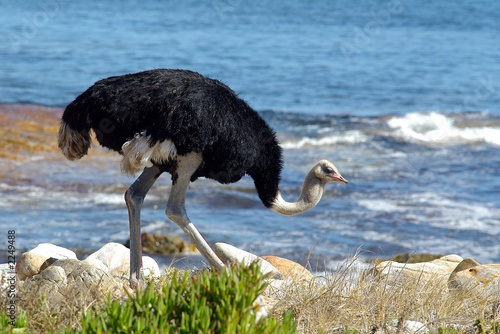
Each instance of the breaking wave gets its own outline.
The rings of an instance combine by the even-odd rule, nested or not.
[[[281,146],[285,149],[301,149],[309,147],[322,147],[342,145],[356,145],[369,142],[375,143],[388,138],[394,140],[423,145],[473,145],[486,144],[500,146],[500,119],[485,113],[467,114],[447,114],[434,111],[429,112],[414,112],[399,116],[385,116],[374,118],[361,118],[357,117],[339,118],[332,117],[333,121],[325,126],[323,119],[318,119],[315,123],[309,119],[307,125],[299,124],[290,124],[285,130],[284,137],[281,141]]]
[[[330,135],[318,138],[314,138],[307,136],[300,139],[296,140],[285,141],[281,143],[281,146],[286,149],[298,149],[309,146],[325,146],[341,144],[351,144],[362,143],[367,141],[369,137],[360,131],[358,130],[351,130],[340,134],[334,135]]]
[[[490,126],[482,124],[478,125],[472,124],[464,124],[460,126],[456,125],[457,122],[451,116],[436,112],[422,113],[424,112],[410,113],[400,117],[392,117],[387,123],[390,128],[394,130],[390,135],[398,139],[402,139],[409,142],[416,143],[439,144],[449,145],[460,144],[468,144],[485,143],[500,146],[500,126]]]

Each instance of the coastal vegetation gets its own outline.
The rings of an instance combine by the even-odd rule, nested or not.
[[[295,281],[275,286],[266,280],[255,265],[248,267],[234,267],[227,272],[167,270],[161,278],[150,281],[147,287],[137,294],[131,293],[121,298],[104,297],[99,300],[88,300],[81,306],[74,300],[68,300],[68,309],[61,312],[50,311],[47,299],[33,300],[20,298],[16,322],[13,327],[4,313],[1,318],[0,333],[153,333],[160,332],[183,333],[407,333],[409,324],[413,324],[413,330],[422,333],[499,333],[500,326],[499,302],[466,292],[452,293],[440,281],[406,277],[404,281],[397,283],[377,279],[372,274],[373,266],[360,270],[356,259],[352,259],[336,270],[310,281]],[[261,307],[266,307],[268,316],[257,319],[257,313]],[[264,295],[267,306],[254,302],[258,295]],[[2,310],[7,309],[3,301]]]

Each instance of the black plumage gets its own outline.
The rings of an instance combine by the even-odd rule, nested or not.
[[[150,137],[150,146],[166,140],[172,140],[180,156],[194,151],[203,155],[203,163],[191,178],[206,177],[225,184],[239,181],[246,173],[253,178],[259,197],[268,208],[276,197],[282,165],[282,153],[274,132],[258,114],[231,89],[219,81],[207,78],[195,72],[183,70],[157,69],[138,73],[112,77],[98,81],[67,106],[62,119],[71,129],[85,136],[93,129],[100,144],[105,147],[122,153],[122,145],[136,135],[145,131]],[[175,181],[175,170],[170,162],[163,162],[160,167],[164,170],[172,172]]]

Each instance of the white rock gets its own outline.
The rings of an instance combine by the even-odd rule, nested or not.
[[[447,284],[448,277],[463,259],[457,255],[448,255],[429,262],[413,263],[400,263],[392,261],[385,261],[378,264],[374,269],[379,278],[387,280],[388,283],[395,284],[400,283],[409,278],[416,279],[422,282],[430,280],[438,281],[443,284]]]
[[[142,260],[143,264],[143,268],[144,276],[147,277],[149,276],[154,277],[160,277],[161,275],[160,269],[159,266],[156,261],[152,258],[148,256],[143,256]]]
[[[482,298],[494,299],[491,301],[496,302],[500,301],[500,264],[486,264],[482,265],[470,258],[467,258],[460,263],[450,276],[448,282],[448,286],[451,293],[464,293],[464,296],[472,295]]]
[[[43,295],[45,295],[47,309],[51,314],[66,309],[75,303],[74,298],[78,298],[77,306],[79,302],[88,303],[95,303],[106,298],[109,292],[114,297],[122,297],[125,291],[122,284],[106,272],[96,267],[74,259],[62,259],[55,262],[44,270],[39,274],[26,280],[22,286],[22,294],[26,297],[31,298],[36,301]]]
[[[122,244],[111,242],[113,243],[108,243],[95,252],[88,256],[83,262],[90,264],[96,267],[114,275],[118,275],[129,271],[130,259],[130,250]]]
[[[115,276],[127,276],[130,272],[130,249],[121,244],[112,242],[105,245],[101,248],[87,257],[83,262],[90,264]],[[160,270],[158,265],[155,260],[148,256],[142,257],[144,275],[146,276],[160,277]]]
[[[282,275],[278,269],[277,269],[268,262],[253,254],[242,250],[235,247],[231,245],[223,243],[216,243],[213,249],[217,256],[227,265],[231,263],[239,264],[243,264],[243,263],[247,265],[251,263],[256,262],[260,265],[261,272],[265,274],[270,274],[270,278],[277,278],[282,279]]]
[[[33,249],[29,251],[31,253],[44,256],[47,258],[66,259],[77,259],[76,254],[72,251],[68,249],[48,243],[42,243]]]

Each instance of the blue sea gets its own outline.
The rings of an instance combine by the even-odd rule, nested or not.
[[[419,1],[382,0],[336,1],[264,1],[218,0],[212,1],[122,0],[97,1],[27,0],[0,2],[0,104],[33,104],[63,108],[98,79],[156,68],[179,68],[193,70],[228,84],[272,125],[285,151],[281,188],[284,198],[293,202],[299,195],[304,175],[315,162],[325,158],[334,162],[350,184],[328,184],[323,199],[314,209],[293,217],[280,216],[262,206],[249,177],[229,186],[205,179],[194,182],[188,192],[187,209],[191,219],[210,244],[225,242],[260,255],[278,255],[304,264],[308,258],[314,270],[328,270],[359,251],[362,260],[404,253],[458,254],[485,263],[500,263],[500,2],[495,0]],[[30,249],[43,242],[91,252],[111,241],[124,242],[128,237],[128,216],[122,194],[134,180],[120,173],[120,158],[94,146],[89,156],[75,162],[36,154],[22,162],[0,160],[0,164],[12,164],[11,170],[0,177],[0,230],[4,235],[4,254],[7,248],[7,230],[15,230],[18,249]],[[170,188],[170,177],[162,176],[146,199],[142,220],[143,232],[183,235],[179,228],[165,217],[164,211]],[[202,258],[192,258],[184,261],[197,265]]]

